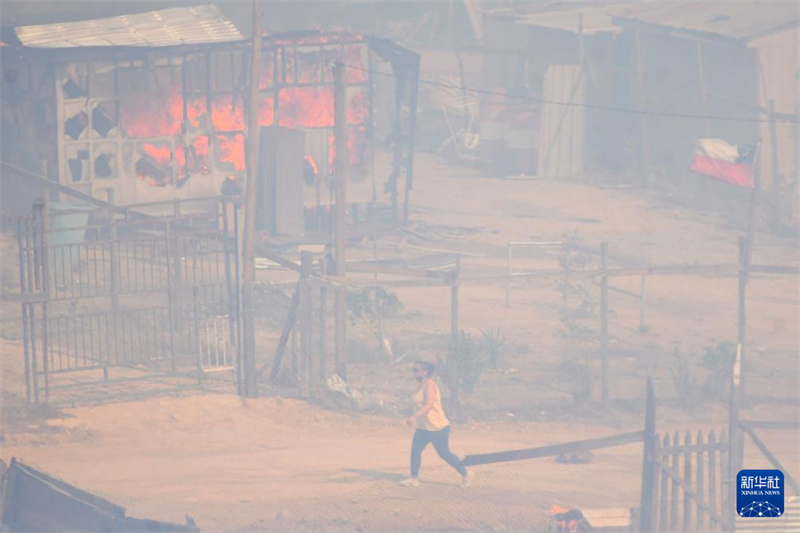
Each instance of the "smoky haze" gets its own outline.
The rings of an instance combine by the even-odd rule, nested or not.
[[[0,244],[0,531],[558,531],[726,531],[767,526],[790,530],[800,519],[800,377],[798,335],[798,123],[800,8],[796,2],[267,1],[3,1],[0,5]],[[772,501],[743,501],[746,475],[763,476]]]

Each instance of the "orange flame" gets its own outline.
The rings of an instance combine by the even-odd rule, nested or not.
[[[226,135],[220,134],[216,136],[217,146],[219,150],[219,160],[222,162],[228,162],[232,163],[236,171],[243,171],[245,168],[245,138],[243,134]]]
[[[139,178],[147,181],[152,186],[163,187],[169,185],[172,180],[172,170],[171,166],[172,154],[169,146],[162,144],[158,145],[154,144],[143,144],[140,151],[149,159],[149,163],[155,167],[151,173],[147,173],[145,165],[137,164],[135,168]]]
[[[318,168],[314,159],[311,155],[306,155],[304,159],[310,165],[313,170],[314,174],[317,175],[318,173]]]
[[[562,514],[569,512],[570,510],[569,508],[561,506],[557,504],[553,504],[551,507],[550,512],[551,515]]]
[[[204,94],[187,94],[185,104],[180,77],[172,77],[172,84],[150,77],[142,69],[129,69],[120,72],[121,83],[119,120],[121,129],[128,138],[176,137],[176,151],[172,155],[169,148],[159,143],[145,145],[141,150],[151,165],[143,163],[144,174],[136,173],[143,178],[155,179],[146,172],[161,175],[161,171],[172,180],[172,157],[177,165],[179,176],[210,172],[209,150],[210,138],[206,136],[195,137],[192,141],[178,139],[187,134],[196,134],[213,127],[216,154],[219,162],[229,162],[237,172],[245,169],[245,145],[243,133],[246,125],[243,96],[239,94],[218,94],[209,102]],[[348,83],[366,81],[366,72],[358,69],[364,66],[366,44],[352,42],[364,39],[362,34],[335,33],[288,40],[273,40],[271,46],[337,43],[345,45],[324,47],[318,54],[279,48],[265,51],[261,74],[260,87],[265,90],[273,87],[274,53],[284,54],[289,68],[296,60],[298,81],[314,83],[320,75],[321,62],[327,65],[331,59],[341,59],[358,68],[348,69]],[[284,87],[277,89],[279,126],[297,129],[318,128],[334,128],[334,98],[332,84],[315,86]],[[362,162],[367,140],[367,125],[369,117],[369,96],[366,88],[349,86],[348,91],[347,122],[350,126],[348,138],[349,162],[356,165]],[[265,91],[260,93],[258,118],[259,126],[272,126],[275,122],[275,93]],[[329,134],[330,146],[329,157],[332,169],[334,157],[333,136]],[[323,81],[332,81],[330,68],[323,68]]]

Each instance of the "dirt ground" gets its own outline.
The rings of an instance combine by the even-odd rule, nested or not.
[[[476,485],[460,490],[457,476],[428,449],[423,463],[423,486],[409,490],[395,484],[405,473],[411,433],[402,423],[403,408],[372,413],[341,412],[278,396],[243,401],[231,394],[194,393],[63,409],[44,419],[23,413],[21,344],[10,335],[2,341],[3,427],[2,458],[15,457],[127,507],[130,515],[182,522],[188,512],[204,531],[546,530],[547,511],[552,503],[588,508],[637,508],[642,446],[632,445],[597,452],[591,465],[562,465],[546,459],[476,468]],[[593,404],[577,405],[559,380],[559,363],[566,355],[586,349],[561,336],[559,279],[513,283],[513,306],[505,306],[505,286],[500,282],[463,285],[460,294],[459,325],[468,332],[499,329],[517,349],[500,362],[500,368],[485,373],[453,428],[453,449],[461,455],[556,443],[640,429],[645,376],[653,375],[659,401],[659,431],[723,428],[728,420],[723,400],[681,409],[672,374],[678,352],[701,382],[708,374],[699,364],[705,346],[736,339],[737,279],[665,276],[647,278],[646,328],[639,330],[637,302],[612,293],[610,334],[611,408],[605,412]],[[407,257],[439,251],[462,251],[462,273],[465,277],[505,272],[506,242],[578,240],[591,248],[608,241],[611,253],[656,264],[736,263],[740,225],[734,217],[692,208],[650,190],[597,187],[588,183],[486,178],[478,171],[446,167],[435,156],[419,154],[410,215],[416,232],[427,235],[427,240],[392,236],[354,246],[348,258]],[[755,276],[748,287],[747,389],[752,393],[798,399],[798,278]],[[396,290],[404,311],[384,325],[386,336],[413,348],[414,354],[435,361],[449,330],[449,288]],[[348,378],[353,387],[401,407],[413,390],[403,364],[352,364]],[[754,263],[798,265],[798,242],[758,231]],[[793,432],[773,432],[763,437],[792,472],[800,470],[800,436]],[[746,415],[754,419],[798,419],[797,407],[755,406]],[[521,254],[514,268],[558,268],[558,254]],[[278,333],[270,330],[259,337],[259,363],[270,359]],[[757,467],[764,459],[749,445],[745,464]],[[614,281],[618,287],[637,290],[640,278]],[[262,280],[292,279],[285,273],[259,272]],[[16,313],[14,306],[4,305],[4,319]],[[354,326],[352,335],[367,338],[365,331]]]

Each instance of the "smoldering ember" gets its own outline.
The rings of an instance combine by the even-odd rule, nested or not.
[[[0,531],[322,532],[450,531],[613,532],[800,531],[800,210],[798,184],[800,101],[800,4],[789,0],[689,1],[379,0],[139,0],[1,0],[0,25]]]

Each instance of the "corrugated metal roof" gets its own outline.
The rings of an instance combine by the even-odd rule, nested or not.
[[[786,2],[755,2],[751,1],[733,2],[649,2],[638,4],[628,4],[626,9],[621,11],[614,10],[617,17],[679,29],[709,34],[713,34],[746,41],[759,36],[768,34],[778,29],[797,24],[800,19],[800,3],[792,1]]]
[[[104,46],[135,46],[158,47],[188,44],[216,43],[243,40],[244,38],[235,25],[223,16],[217,6],[210,4],[199,6],[180,8],[171,8],[152,12],[76,22],[19,27],[14,30],[21,43],[26,46],[40,48],[66,48]]]
[[[579,26],[579,15],[582,16],[583,32],[587,35],[592,35],[602,32],[618,33],[622,30],[613,23],[614,13],[610,6],[588,7],[578,8],[560,5],[554,9],[522,15],[516,19],[515,23],[533,26],[537,26],[577,33]]]
[[[627,2],[569,3],[533,4],[526,5],[526,9],[497,8],[484,10],[490,16],[507,17],[519,24],[562,30],[577,33],[579,13],[583,16],[583,33],[590,35],[600,32],[619,33],[621,29],[618,23],[625,20],[636,21],[710,35],[717,35],[740,40],[748,40],[797,23],[800,18],[800,3],[791,1],[783,2],[727,1],[681,2],[648,1],[635,3]]]

